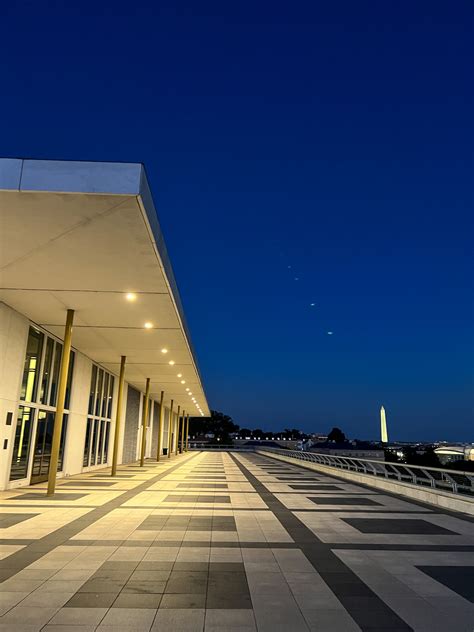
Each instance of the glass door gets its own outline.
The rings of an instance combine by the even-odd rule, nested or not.
[[[54,422],[54,413],[50,411],[46,411],[40,410],[38,414],[37,425],[36,438],[33,457],[33,461],[31,479],[31,484],[43,482],[48,479],[49,468],[51,453]]]
[[[40,483],[48,480],[51,455],[55,413],[51,411],[39,410],[38,414],[35,445],[33,456],[32,472],[31,477],[30,484]],[[61,435],[58,465],[58,471],[62,470],[62,460],[65,436],[67,429],[67,415],[64,415]]]

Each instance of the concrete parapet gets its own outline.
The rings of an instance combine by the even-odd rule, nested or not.
[[[259,454],[296,465],[331,476],[357,483],[406,497],[412,500],[436,506],[443,509],[461,512],[470,515],[474,515],[474,499],[435,489],[412,485],[407,483],[374,476],[357,472],[348,471],[312,462],[301,460],[262,450],[256,450]]]

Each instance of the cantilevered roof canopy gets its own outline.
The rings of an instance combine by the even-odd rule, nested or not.
[[[121,355],[127,355],[126,380],[143,391],[146,378],[151,377],[151,395],[158,400],[162,389],[168,405],[171,399],[191,414],[197,415],[198,411],[185,389],[189,388],[205,415],[210,414],[177,289],[143,165],[137,164],[0,159],[0,299],[56,336],[62,338],[67,309],[75,309],[73,347],[114,373],[118,373]],[[135,300],[127,300],[127,293],[136,294]]]

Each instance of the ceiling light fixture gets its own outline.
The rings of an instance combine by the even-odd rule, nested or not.
[[[135,293],[127,293],[125,297],[128,301],[132,302],[136,300],[137,296]]]
[[[181,380],[181,384],[185,384],[186,383],[185,380]]]
[[[144,328],[149,329],[153,328],[153,324],[150,322],[145,322],[144,324]]]
[[[167,348],[163,348],[162,350],[161,348],[161,353],[165,354],[168,353],[168,349]]]
[[[175,363],[175,361],[171,360],[170,359],[169,364],[173,366]]]
[[[181,378],[182,376],[181,372],[180,374],[179,372],[177,375],[178,378]]]

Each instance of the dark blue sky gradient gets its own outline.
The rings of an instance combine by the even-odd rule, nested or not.
[[[378,437],[380,404],[386,405],[390,438],[473,440],[472,146],[473,148],[472,5],[470,1],[276,2],[174,2],[62,1],[50,2],[8,2],[0,10],[0,59],[2,80],[0,154],[12,156],[145,162],[189,322],[210,405],[233,416],[239,424],[277,429],[288,426],[323,432],[338,424],[352,437]]]

